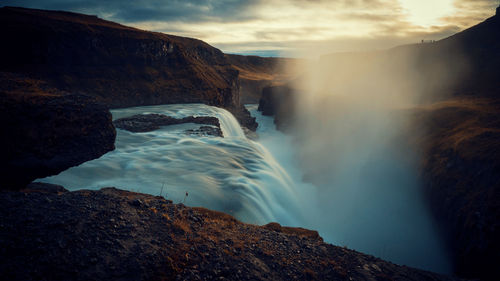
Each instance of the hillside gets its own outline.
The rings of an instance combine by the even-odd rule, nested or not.
[[[0,72],[14,74],[28,81],[32,79],[39,80],[58,90],[95,97],[99,101],[113,108],[170,103],[203,103],[227,108],[236,114],[242,124],[252,129],[256,124],[239,104],[238,71],[232,68],[221,51],[199,40],[140,30],[100,19],[96,17],[68,12],[38,10],[21,8],[3,7],[0,11],[0,35],[3,42],[0,46]],[[13,84],[8,79],[1,81],[3,91],[11,91],[6,85]]]
[[[465,98],[455,98],[416,108],[411,113],[413,122],[410,127],[421,133],[415,139],[423,155],[421,164],[423,177],[425,181],[425,190],[432,210],[448,234],[454,253],[456,273],[462,276],[472,278],[480,277],[485,280],[497,280],[500,275],[498,261],[500,261],[500,176],[500,99],[467,97]]]

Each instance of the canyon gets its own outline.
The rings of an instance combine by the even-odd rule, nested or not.
[[[263,280],[289,279],[372,280],[451,280],[455,278],[392,264],[365,254],[324,243],[317,232],[299,228],[289,228],[274,224],[259,226],[242,223],[227,214],[175,204],[160,197],[107,188],[96,191],[68,191],[62,187],[31,182],[36,179],[54,175],[114,150],[117,133],[109,109],[151,105],[197,103],[224,108],[234,115],[244,130],[255,131],[258,125],[243,104],[260,101],[260,109],[267,115],[274,115],[277,128],[289,133],[302,104],[295,97],[304,93],[293,85],[303,77],[285,69],[287,65],[296,66],[303,62],[295,59],[265,58],[225,54],[200,40],[140,30],[86,15],[64,12],[5,7],[0,9],[0,34],[4,42],[0,47],[0,112],[3,158],[0,164],[4,180],[0,184],[2,200],[0,240],[3,255],[1,273],[15,280],[108,278],[161,280],[179,278],[198,280],[220,277],[247,280],[258,277]],[[379,67],[381,61],[393,61],[411,54],[418,74],[415,84],[405,85],[400,90],[417,85],[423,91],[421,106],[403,109],[402,113],[409,117],[407,134],[423,156],[419,165],[428,204],[453,249],[454,272],[461,277],[495,280],[499,277],[498,265],[500,249],[498,225],[500,181],[498,159],[500,129],[497,70],[500,64],[498,15],[480,24],[436,43],[403,46],[380,52],[363,54],[334,54],[320,58],[323,65],[368,61]],[[322,179],[306,172],[305,176],[311,183]],[[395,80],[401,70],[397,64],[392,66]],[[444,69],[452,71],[444,76],[438,74]],[[29,271],[23,271],[28,262],[33,266]],[[129,263],[139,270],[130,273]],[[364,75],[369,76],[373,68],[368,67]],[[100,254],[108,248],[106,259]]]

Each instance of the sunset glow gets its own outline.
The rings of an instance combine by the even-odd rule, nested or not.
[[[41,1],[31,0],[6,0],[1,3],[5,5],[45,9],[64,10],[97,15],[101,18],[147,30],[200,39],[228,53],[253,54],[268,56],[292,56],[314,47],[319,53],[384,49],[399,45],[419,42],[423,40],[439,40],[476,24],[493,15],[498,4],[496,0],[361,0],[354,1],[340,0],[212,0],[193,1],[169,0],[158,1],[148,0],[127,3],[116,0],[87,2],[54,0]]]
[[[449,16],[453,14],[454,10],[453,0],[400,0],[404,11],[408,13],[408,17],[411,22],[417,25],[424,26],[429,26],[443,23],[442,20],[444,17]]]

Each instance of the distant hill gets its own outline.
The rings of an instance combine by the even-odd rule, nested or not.
[[[0,36],[2,40],[0,47],[0,72],[11,73],[30,79],[40,80],[60,90],[93,96],[113,107],[121,107],[167,103],[179,103],[198,102],[225,107],[239,107],[238,71],[232,68],[221,51],[200,40],[140,30],[100,19],[94,16],[58,11],[50,11],[8,7],[2,7],[0,11]]]
[[[263,88],[270,86],[274,86],[281,85],[295,78],[296,71],[304,61],[300,59],[267,57],[251,56],[246,56],[230,54],[226,54],[226,57],[232,66],[239,71],[239,77],[241,101],[243,104],[252,103],[258,103],[262,93]]]
[[[395,81],[399,78],[404,79],[410,76],[413,83],[408,85],[409,88],[418,88],[419,94],[429,100],[439,99],[444,97],[470,95],[488,97],[496,96],[500,85],[498,73],[500,65],[500,16],[496,15],[485,21],[452,36],[432,43],[423,43],[399,46],[388,50],[360,53],[336,53],[321,57],[321,63],[332,65],[364,65],[364,69],[355,71],[372,76],[372,72],[389,71],[393,75]]]

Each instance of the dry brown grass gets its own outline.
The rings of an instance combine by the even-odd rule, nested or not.
[[[242,224],[232,216],[228,214],[222,212],[211,210],[205,208],[199,207],[194,207],[193,210],[194,210],[205,217],[205,221],[223,223],[227,225],[229,225]]]

